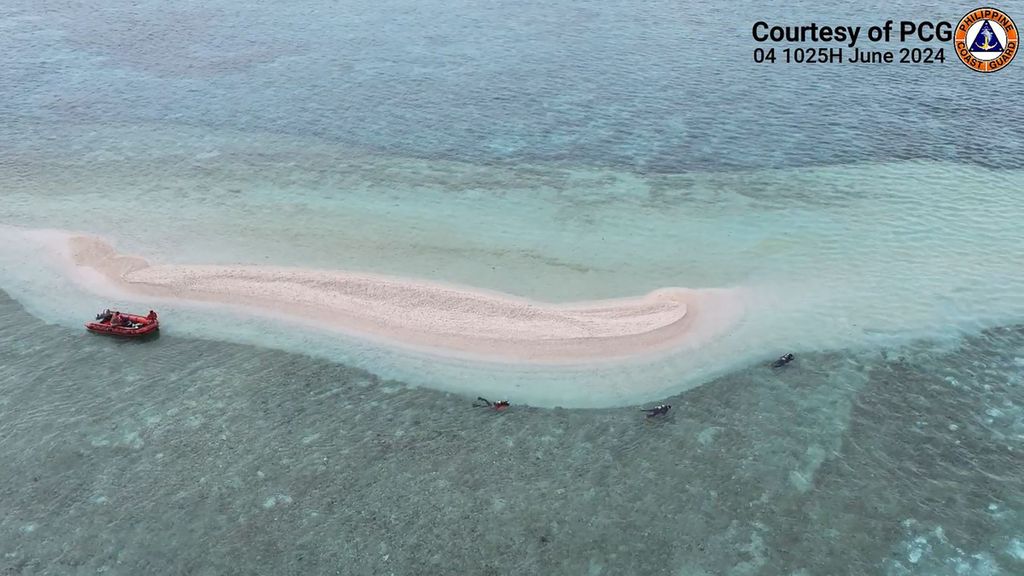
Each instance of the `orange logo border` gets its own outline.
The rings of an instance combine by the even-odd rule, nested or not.
[[[960,60],[969,68],[978,72],[987,73],[995,72],[1007,66],[1014,58],[1019,47],[1019,37],[1017,28],[1014,22],[1005,12],[991,7],[982,7],[971,11],[962,17],[956,27],[953,41],[955,51]],[[1002,27],[1007,36],[1006,45],[1001,55],[993,60],[985,61],[975,58],[968,49],[966,38],[967,31],[973,24],[982,19],[993,20]],[[1009,26],[1003,23],[1008,20]]]

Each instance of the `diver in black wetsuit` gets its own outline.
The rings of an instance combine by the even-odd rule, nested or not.
[[[651,409],[642,409],[643,412],[646,412],[646,417],[650,418],[667,414],[670,409],[671,409],[671,405],[663,404],[665,405],[659,405]]]
[[[793,361],[795,357],[792,353],[787,353],[774,361],[771,366],[774,368],[778,368],[784,366]]]
[[[478,402],[473,403],[473,407],[489,407],[496,411],[502,411],[510,407],[510,402],[506,400],[500,400],[492,403],[492,402],[482,397],[478,397]]]

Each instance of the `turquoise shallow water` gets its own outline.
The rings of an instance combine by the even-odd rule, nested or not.
[[[18,169],[0,177],[7,201],[1,210],[7,222],[30,228],[59,228],[106,235],[122,250],[159,262],[272,264],[379,272],[478,286],[551,302],[636,295],[669,286],[742,289],[749,308],[740,326],[707,347],[640,365],[555,370],[428,361],[357,343],[321,338],[251,320],[226,322],[162,303],[172,316],[165,329],[179,335],[204,336],[316,354],[389,377],[466,394],[510,395],[533,405],[587,407],[647,401],[704,383],[708,378],[782,353],[872,347],[919,337],[945,339],[1024,318],[1024,253],[1019,249],[1022,208],[1008,182],[1020,180],[1020,171],[938,161],[911,161],[802,168],[639,174],[612,168],[523,165],[512,168],[361,153],[319,140],[228,134],[154,126],[106,128],[91,125],[68,132],[63,142],[84,156],[37,150],[20,155]],[[6,288],[40,318],[70,327],[106,303],[74,289],[27,246],[17,245],[0,254],[0,274],[9,279]],[[132,214],[139,225],[110,227],[111,214]],[[960,179],[986,194],[968,194],[949,183]],[[119,303],[151,308],[151,302]]]
[[[649,362],[558,371],[438,361],[255,320],[214,322],[189,307],[169,306],[163,337],[145,345],[88,337],[78,323],[106,304],[68,284],[31,246],[0,244],[0,414],[0,567],[13,574],[853,574],[1012,574],[1024,572],[1021,472],[1024,273],[1020,98],[1002,97],[997,115],[983,94],[1021,94],[1020,66],[982,77],[959,65],[845,69],[753,66],[748,27],[754,19],[869,24],[882,17],[956,20],[961,14],[913,2],[797,9],[739,4],[724,10],[679,3],[380,4],[307,1],[284,6],[223,1],[92,6],[46,1],[0,9],[0,225],[96,232],[156,262],[283,264],[380,272],[461,283],[551,301],[629,296],[666,286],[743,288],[752,309],[735,331],[702,350]],[[496,418],[468,407],[480,390],[512,397],[515,409]],[[646,424],[637,403],[668,400],[675,408],[667,421]],[[799,361],[773,373],[764,362],[791,349]]]

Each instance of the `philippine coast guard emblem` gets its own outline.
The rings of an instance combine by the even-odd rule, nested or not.
[[[985,73],[997,71],[1007,66],[1013,59],[1019,47],[1018,31],[1012,19],[1002,11],[988,7],[976,9],[965,15],[957,25],[954,36],[954,45],[958,56],[963,63],[974,70]]]

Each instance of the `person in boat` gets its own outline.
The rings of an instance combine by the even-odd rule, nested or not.
[[[649,418],[666,415],[671,408],[671,405],[663,404],[650,409],[642,409],[643,412],[646,412],[646,417]]]
[[[129,321],[118,311],[114,311],[110,319],[110,325],[113,327],[120,327],[125,325]]]
[[[788,353],[775,360],[772,364],[772,368],[778,368],[784,366],[793,361],[795,357],[792,353]]]
[[[510,402],[506,400],[500,400],[492,403],[492,402],[482,397],[478,397],[477,402],[472,403],[474,407],[489,407],[496,411],[502,411],[510,407]]]

